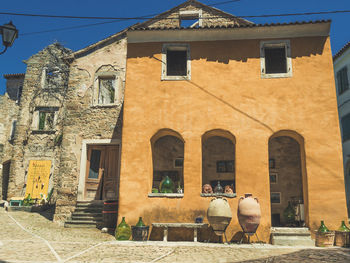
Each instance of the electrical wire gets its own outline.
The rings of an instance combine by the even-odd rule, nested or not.
[[[215,6],[222,5],[235,2],[239,2],[242,0],[230,0],[232,1],[228,1],[220,2],[212,4],[208,4],[208,6]]]

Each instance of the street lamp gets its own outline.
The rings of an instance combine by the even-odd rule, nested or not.
[[[2,35],[3,44],[5,47],[5,48],[1,53],[0,51],[0,55],[6,52],[7,48],[11,46],[16,38],[18,37],[18,31],[14,25],[13,26],[12,21],[11,21],[7,24],[2,25],[4,26],[0,26],[0,32]]]

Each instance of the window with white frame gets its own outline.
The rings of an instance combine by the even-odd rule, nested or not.
[[[120,86],[120,79],[121,78],[117,77],[116,73],[108,72],[104,72],[97,75],[95,79],[95,85],[94,100],[93,105],[102,105],[100,106],[107,105],[114,105],[118,103],[118,100],[120,96],[118,87]]]
[[[337,79],[338,93],[339,95],[343,93],[344,92],[349,89],[348,75],[347,68],[346,66],[345,66],[337,72]]]
[[[190,53],[190,49],[188,44],[164,44],[162,52],[162,80],[191,80],[191,70]]]
[[[261,78],[275,78],[292,77],[292,62],[291,55],[290,40],[275,40],[271,41],[262,41],[260,44]]]
[[[189,10],[187,11],[180,11],[179,15],[179,19],[180,27],[189,28],[197,28],[202,26],[202,10],[191,11]]]
[[[32,128],[37,131],[54,131],[56,123],[58,107],[36,107],[34,114],[33,121],[33,126]]]

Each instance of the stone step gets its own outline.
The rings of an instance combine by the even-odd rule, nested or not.
[[[102,221],[104,217],[100,216],[99,217],[87,215],[82,216],[78,216],[73,214],[71,217],[71,220],[74,221]]]
[[[311,238],[311,234],[308,228],[294,228],[274,227],[272,228],[271,229],[271,242],[273,245],[288,246],[315,246],[315,242]]]
[[[74,212],[83,213],[98,213],[102,214],[102,209],[98,208],[95,208],[91,207],[93,208],[86,207],[82,208],[84,207],[76,207],[74,211]]]
[[[81,220],[69,220],[65,222],[64,227],[68,228],[68,227],[72,228],[77,227],[96,228],[97,224],[101,224],[99,223],[101,222],[92,220],[87,221]]]
[[[102,212],[98,213],[81,212],[80,212],[73,212],[72,216],[83,217],[101,217],[101,219],[103,215]]]

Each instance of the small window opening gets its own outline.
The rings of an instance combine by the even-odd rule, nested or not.
[[[10,136],[10,140],[13,140],[15,135],[16,130],[16,126],[17,120],[13,120],[12,123],[11,133]]]
[[[54,120],[55,114],[54,112],[50,112],[40,111],[39,114],[39,122],[38,129],[41,130],[53,130],[54,128]]]
[[[98,103],[101,104],[110,104],[114,103],[115,99],[115,87],[114,82],[115,84],[115,79],[113,78],[99,78],[99,84]]]
[[[287,73],[287,65],[286,52],[286,48],[284,47],[277,47],[279,48],[273,47],[265,47],[264,52],[265,50],[265,66],[266,74],[283,73]]]
[[[344,92],[348,89],[349,89],[349,84],[348,80],[347,67],[345,67],[343,68],[337,72],[338,91],[338,94],[342,94]]]
[[[23,86],[19,86],[17,92],[17,100],[16,101],[17,105],[20,104],[21,96],[22,96]]]
[[[190,16],[192,17],[181,17],[180,20],[180,27],[187,28],[198,28],[199,26],[199,21],[198,14],[196,17]]]
[[[167,75],[170,76],[187,76],[187,51],[185,50],[167,50],[167,62],[166,60],[167,66]]]

